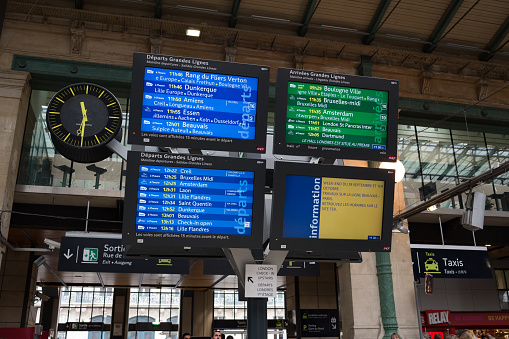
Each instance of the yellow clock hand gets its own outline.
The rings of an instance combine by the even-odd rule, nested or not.
[[[84,132],[86,123],[88,119],[87,118],[87,114],[86,116],[87,111],[85,108],[85,104],[84,102],[80,102],[83,119],[80,126],[81,128],[81,129],[78,134],[79,136],[81,133],[81,147],[83,146]]]

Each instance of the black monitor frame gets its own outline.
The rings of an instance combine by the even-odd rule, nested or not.
[[[202,256],[195,253],[201,253],[205,256],[222,257],[221,248],[261,248],[267,237],[267,232],[263,226],[264,216],[265,160],[259,159],[229,158],[194,155],[148,152],[140,152],[130,151],[128,155],[122,242],[127,247],[126,256],[166,256],[173,253],[183,256],[189,251],[189,255]],[[139,169],[140,165],[156,166],[229,170],[247,171],[254,172],[251,235],[217,235],[210,237],[204,237],[195,233],[176,233],[140,232],[136,231]],[[218,254],[214,250],[219,249]]]
[[[168,147],[228,151],[238,151],[254,153],[265,153],[270,70],[269,66],[263,66],[201,59],[142,53],[134,53],[133,62],[129,124],[128,143],[132,144]],[[145,67],[149,67],[174,70],[249,77],[258,79],[256,114],[255,131],[255,138],[251,140],[239,138],[214,137],[178,134],[171,134],[141,131]]]
[[[397,161],[397,133],[398,111],[399,84],[398,80],[391,80],[361,76],[347,75],[296,69],[278,68],[277,73],[275,119],[273,153],[278,154],[320,157],[338,159],[350,159],[393,162]],[[288,89],[288,82],[296,82],[314,84],[383,91],[388,92],[387,125],[387,144],[384,150],[360,148],[356,147],[315,145],[304,143],[290,143],[286,141],[286,132]]]
[[[346,252],[350,251],[361,252],[389,252],[391,248],[394,189],[394,171],[383,169],[311,164],[303,163],[275,162],[272,216],[270,235],[270,250],[309,251]],[[333,239],[283,238],[284,213],[285,207],[286,175],[292,175],[312,177],[323,177],[368,180],[384,181],[384,195],[381,240]],[[355,227],[355,225],[344,225],[348,227]]]

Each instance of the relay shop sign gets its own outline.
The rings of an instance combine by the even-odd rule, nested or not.
[[[443,327],[445,315],[440,314],[443,312],[447,312],[448,325],[449,327],[470,328],[477,328],[492,327],[505,328],[509,322],[509,312],[500,311],[496,312],[466,312],[445,311],[429,310],[431,311],[421,312],[421,319],[425,319],[428,321],[421,321],[423,326],[438,326]],[[433,314],[431,324],[430,321],[429,314]]]
[[[413,265],[414,277],[419,278],[424,278],[426,273],[432,274],[436,278],[467,278],[492,279],[492,272],[486,247],[482,246],[449,246],[427,245],[411,245],[411,250]]]
[[[169,258],[147,259],[128,259],[124,258],[125,247],[121,243],[121,239],[92,238],[62,237],[58,268],[59,271],[90,272],[133,273],[160,273],[189,274],[189,261]]]
[[[275,298],[277,295],[277,288],[276,284],[277,274],[277,265],[265,265],[247,264],[245,272],[245,298]]]
[[[426,311],[426,315],[427,325],[432,325],[447,324],[451,321],[449,320],[450,312],[447,310],[429,310],[431,311]]]
[[[337,309],[301,309],[301,337],[339,337],[339,326],[338,313]]]

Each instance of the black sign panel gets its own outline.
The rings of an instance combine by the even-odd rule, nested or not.
[[[67,322],[65,325],[65,330],[70,331],[103,331],[104,325],[102,322]]]
[[[459,249],[446,249],[431,245],[423,245],[430,248],[414,248],[414,244],[411,249],[414,274],[414,278],[424,278],[427,273],[432,274],[434,278],[469,278],[492,279],[493,275],[489,259],[488,252],[482,247],[478,250],[472,250],[462,249],[458,246]]]
[[[58,268],[59,271],[91,272],[132,273],[189,274],[189,260],[168,258],[148,259],[124,259],[125,248],[121,243],[121,239],[92,238],[62,237]]]
[[[247,329],[247,320],[233,320],[225,319],[223,320],[213,320],[213,328],[218,329]],[[288,324],[287,320],[283,319],[268,319],[267,322],[268,328],[275,329],[279,329],[286,328]]]
[[[320,268],[319,263],[310,262],[292,261],[284,261],[277,275],[280,276],[320,276]],[[235,275],[234,271],[229,261],[225,260],[204,260],[203,267],[203,275]]]
[[[181,57],[140,53],[135,53],[133,59],[133,68],[131,94],[131,103],[129,127],[129,143],[137,144],[232,151],[245,151],[255,153],[265,153],[269,79],[270,73],[269,67],[263,66]]]
[[[338,309],[300,309],[301,325],[301,337],[339,337],[339,324]]]
[[[394,171],[382,169],[310,164],[283,162],[274,162],[274,179],[270,250],[306,251],[322,251],[389,252],[391,248],[394,187]]]
[[[180,248],[223,248],[230,247],[261,248],[264,236],[263,219],[265,176],[265,160],[229,158],[144,152],[129,152],[128,157],[123,234],[123,242],[127,247],[127,255],[161,255],[171,247]]]
[[[396,161],[397,148],[398,90],[398,81],[393,80],[292,69],[278,68],[277,77],[275,126],[274,133],[274,154],[307,155],[318,157],[386,161]]]

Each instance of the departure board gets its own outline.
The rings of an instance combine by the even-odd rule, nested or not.
[[[392,223],[392,208],[394,192],[394,171],[370,168],[276,162],[274,172],[273,211],[271,229],[271,249],[342,251],[390,251]]]
[[[253,197],[253,185],[254,173],[250,171],[235,171],[184,167],[154,166],[139,165],[136,230],[140,232],[166,232],[206,234],[251,234]]]
[[[211,157],[197,155],[186,155],[166,153],[136,152],[129,152],[128,159],[124,221],[124,235],[135,243],[161,245],[219,247],[233,243],[241,247],[255,244],[261,246],[261,237],[263,217],[265,174],[265,160]]]
[[[267,113],[269,67],[169,56],[135,53],[133,68],[132,103],[130,117],[130,125],[129,142],[138,144],[205,149],[232,150],[259,152],[265,152],[266,117]]]
[[[253,140],[255,136],[258,79],[238,76],[147,67],[145,67],[145,81],[143,93],[142,120],[141,131],[146,132],[153,132],[184,135],[197,135],[214,137]]]
[[[298,70],[278,69],[276,105],[274,152],[280,154],[307,155],[334,158],[347,158],[367,160],[396,161],[397,99],[398,82],[390,80]]]

